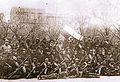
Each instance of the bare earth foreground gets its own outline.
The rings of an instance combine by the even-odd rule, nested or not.
[[[35,78],[36,79],[25,79],[11,80],[7,80],[1,79],[0,82],[120,82],[120,76],[108,76],[110,77],[106,76],[102,76],[99,78],[83,78],[69,79],[61,79],[47,80],[39,80]]]

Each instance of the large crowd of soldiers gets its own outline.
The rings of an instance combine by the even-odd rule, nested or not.
[[[38,38],[37,38],[34,40],[32,40],[28,39],[19,41],[17,44],[13,44],[11,45],[10,41],[7,39],[5,39],[5,43],[0,47],[0,78],[3,79],[9,79],[28,78],[48,79],[71,78],[92,77],[106,76],[119,75],[120,75],[120,52],[119,45],[118,43],[114,43],[114,44],[110,41],[108,35],[104,40],[100,40],[100,38],[96,36],[96,38],[92,39],[91,38],[91,37],[84,38],[84,39],[80,41],[75,39],[72,37],[68,39],[67,38],[64,42],[55,40],[54,39],[50,40],[49,41],[45,38],[41,40]]]

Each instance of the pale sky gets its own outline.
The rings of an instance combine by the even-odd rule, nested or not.
[[[76,15],[83,16],[84,16],[88,18],[89,19],[89,23],[94,24],[101,24],[105,22],[105,23],[109,23],[120,24],[120,0],[0,0],[0,11],[4,13],[5,13],[6,19],[9,19],[10,11],[11,8],[16,6],[19,7],[19,6],[22,7],[32,8],[41,9],[46,9],[46,11],[50,13],[54,13],[66,15],[73,15],[78,16]]]

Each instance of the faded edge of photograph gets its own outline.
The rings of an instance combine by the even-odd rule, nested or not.
[[[112,81],[119,82],[120,80],[120,18],[119,14],[120,6],[119,7],[120,1],[118,0],[99,0],[101,1],[95,0],[4,0],[0,0],[0,82],[11,82],[15,81],[31,82],[35,81],[36,82],[40,81],[51,82],[55,81],[56,82],[63,82],[61,81],[70,82],[76,82],[80,81],[85,82],[114,82]]]

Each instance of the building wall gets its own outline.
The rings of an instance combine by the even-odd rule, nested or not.
[[[13,7],[11,10],[10,14],[10,18],[11,22],[22,23],[41,23],[43,20],[45,11],[43,9],[39,10],[41,9],[35,9],[23,8],[17,7]]]
[[[33,28],[34,26],[35,30],[34,28],[35,33],[32,34],[38,35],[42,35],[40,36],[44,35],[46,37],[47,37],[46,35],[52,35],[54,34],[56,30],[60,30],[61,27],[61,30],[63,26],[62,26],[64,23],[63,19],[65,18],[59,15],[48,13],[45,12],[45,10],[35,9],[23,8],[17,7],[15,7],[11,9],[10,16],[10,23],[12,24],[12,28],[16,27],[19,28],[15,25],[18,24],[16,25],[21,25],[19,26],[23,28],[19,30],[19,33],[23,35],[28,34],[32,27]],[[45,31],[48,33],[46,33],[44,32],[43,34],[43,29]],[[52,33],[50,34],[46,34],[49,33]],[[47,31],[52,31],[50,32]],[[42,34],[40,34],[41,32]]]

